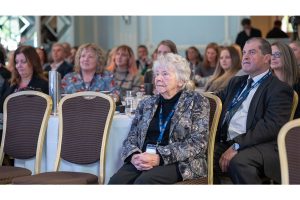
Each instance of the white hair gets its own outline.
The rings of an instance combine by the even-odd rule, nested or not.
[[[177,80],[178,81],[182,81],[183,84],[182,89],[185,88],[186,84],[189,82],[190,78],[191,70],[188,61],[183,57],[177,54],[169,53],[163,55],[159,55],[157,59],[154,63],[153,67],[154,75],[155,75],[156,70],[159,68],[165,68],[169,69],[170,68],[174,69]]]

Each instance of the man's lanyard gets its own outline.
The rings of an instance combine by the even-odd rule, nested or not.
[[[238,92],[237,92],[230,105],[227,111],[229,111],[236,106],[239,102],[244,100],[244,98],[246,98],[252,89],[259,85],[260,84],[264,81],[272,74],[270,70],[267,74],[266,74],[258,81],[253,85],[251,87],[248,91],[247,88],[240,96],[240,94],[244,88],[244,86],[240,88]]]
[[[168,123],[173,115],[175,111],[177,104],[178,103],[176,103],[171,111],[167,117],[164,123],[163,124],[162,107],[162,102],[161,100],[161,104],[159,116],[159,122],[160,134],[157,140],[157,142],[156,146],[158,146],[161,142],[166,128]]]

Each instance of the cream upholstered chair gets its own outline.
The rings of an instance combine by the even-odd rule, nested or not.
[[[295,119],[285,124],[281,129],[278,136],[278,146],[280,162],[282,184],[300,184],[300,149],[299,151],[300,143],[300,119]]]
[[[196,179],[188,180],[176,183],[179,184],[213,184],[213,160],[215,140],[216,133],[222,109],[222,103],[218,96],[212,94],[209,92],[203,92],[205,93],[201,93],[207,98],[208,98],[210,105],[209,127],[209,137],[207,155],[208,172],[208,176],[207,177],[203,177]]]
[[[96,184],[98,183],[103,184],[105,180],[105,158],[106,144],[108,139],[108,135],[111,125],[115,109],[115,103],[112,98],[108,95],[103,94],[99,92],[92,92],[80,92],[68,95],[61,99],[58,110],[59,114],[59,134],[57,155],[55,165],[55,171],[43,173],[32,176],[17,178],[13,180],[13,184]],[[83,165],[100,162],[100,166],[99,177],[93,174],[82,172],[59,171],[60,163],[62,159],[71,163]]]
[[[28,169],[24,168],[9,166],[2,166],[3,159],[5,154],[18,159],[27,159],[35,157],[35,169],[34,173],[36,174],[40,173],[41,162],[43,145],[44,143],[45,134],[52,107],[52,102],[51,97],[43,93],[36,91],[23,91],[21,92],[13,93],[6,98],[4,102],[3,119],[3,130],[2,141],[0,151],[0,184],[4,184],[11,183],[12,179],[16,177],[27,176],[31,175],[32,172]]]

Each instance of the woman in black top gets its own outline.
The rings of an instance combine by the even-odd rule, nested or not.
[[[42,92],[48,95],[48,80],[44,77],[40,59],[35,49],[31,46],[21,46],[17,48],[14,54],[14,68],[12,73],[12,77],[9,82],[8,81],[4,87],[4,92],[1,98],[1,108],[0,112],[2,113],[3,109],[3,104],[6,97],[11,94],[15,92],[26,90],[34,90]]]
[[[155,85],[157,94],[143,100],[139,104],[134,117],[131,128],[127,138],[123,143],[121,156],[125,163],[116,174],[111,177],[109,184],[171,184],[179,181],[203,177],[207,176],[207,170],[206,155],[208,136],[209,112],[209,101],[199,93],[187,89],[186,86],[189,81],[191,72],[188,62],[180,56],[172,53],[158,56],[158,60],[154,62],[153,70],[155,77]]]

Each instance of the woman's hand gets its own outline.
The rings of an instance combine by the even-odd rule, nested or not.
[[[131,161],[131,162],[137,169],[141,171],[153,169],[152,168],[159,165],[160,159],[158,154],[152,154],[144,152],[145,153],[137,154],[133,155]]]

